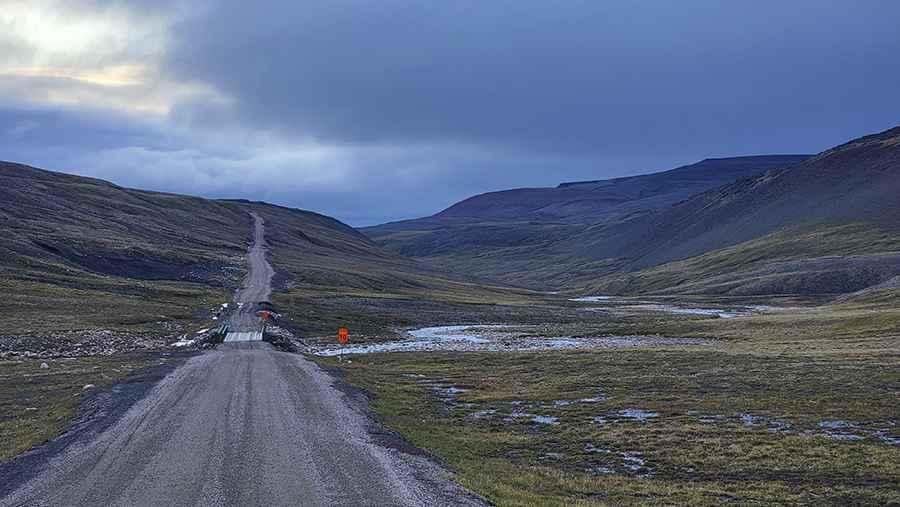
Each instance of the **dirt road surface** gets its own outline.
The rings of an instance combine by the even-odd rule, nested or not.
[[[446,471],[374,422],[367,410],[365,398],[299,355],[278,351],[266,342],[224,343],[214,350],[193,357],[169,374],[104,431],[85,442],[77,441],[39,463],[28,463],[38,471],[20,476],[32,477],[0,500],[0,506],[191,505],[239,506],[307,505],[312,506],[367,506],[480,505],[480,501],[448,479]],[[263,219],[256,216],[255,239],[249,255],[250,268],[245,287],[237,293],[237,301],[247,303],[268,299],[272,270],[265,258]],[[238,316],[237,325],[251,321]]]

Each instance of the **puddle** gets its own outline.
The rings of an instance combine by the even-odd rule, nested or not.
[[[872,437],[887,445],[900,445],[900,437],[891,435],[891,428],[896,428],[896,421],[892,420],[884,421],[873,421],[864,423],[842,420],[823,420],[816,425],[820,428],[826,430],[823,435],[830,439],[842,441],[857,441]]]
[[[584,448],[585,452],[595,454],[611,454],[613,451],[609,449],[595,447],[593,444],[588,443]]]
[[[458,394],[460,394],[469,391],[466,389],[461,388],[450,386],[452,387],[447,387],[433,386],[431,391],[435,392],[438,397],[447,400],[454,398]]]
[[[770,431],[786,431],[790,429],[790,424],[784,421],[769,418],[762,416],[758,416],[747,413],[741,413],[739,417],[743,425],[749,427],[765,426]]]
[[[856,424],[848,421],[840,420],[826,420],[818,423],[818,427],[825,429],[834,429],[855,428]]]
[[[829,438],[834,440],[843,441],[857,441],[866,439],[863,436],[849,433],[831,432],[826,432],[824,435]]]
[[[434,351],[467,352],[475,351],[496,352],[593,349],[646,347],[668,345],[710,345],[712,341],[695,338],[667,338],[651,336],[619,336],[576,338],[566,337],[529,337],[514,333],[497,333],[498,329],[507,329],[511,326],[499,325],[471,325],[467,326],[447,326],[431,327],[410,331],[411,339],[339,348],[329,346],[314,353],[319,356],[334,356],[342,354],[365,354],[389,352],[415,352]]]
[[[617,412],[619,413],[616,414],[620,417],[635,420],[639,422],[643,423],[652,418],[657,418],[660,414],[656,412],[640,410],[636,409],[628,409]]]
[[[621,455],[625,467],[632,471],[636,472],[646,466],[646,460],[642,458],[639,454],[635,453],[623,453],[619,455]]]
[[[883,442],[889,445],[900,445],[900,437],[895,437],[887,434],[887,430],[878,430],[873,434]]]
[[[595,424],[603,425],[615,420],[622,419],[627,419],[636,421],[641,423],[645,423],[649,420],[660,416],[659,412],[656,412],[634,409],[626,409],[613,413],[609,413],[602,415],[593,417],[592,420]]]
[[[538,424],[553,425],[559,425],[559,419],[555,417],[545,416],[540,415],[536,415],[532,417],[532,421]]]
[[[512,412],[507,416],[506,420],[513,420],[523,418],[528,418],[535,417],[537,415],[517,410]]]
[[[646,460],[641,453],[637,452],[619,451],[597,447],[589,443],[584,447],[584,451],[589,454],[599,455],[603,456],[601,459],[604,463],[592,467],[587,470],[593,473],[603,475],[620,474],[639,477],[649,477],[653,475],[654,471],[648,465]]]
[[[819,435],[836,441],[859,441],[871,438],[879,441],[887,445],[900,445],[900,437],[891,434],[892,430],[897,425],[895,420],[858,422],[836,419],[819,421],[815,426],[822,432],[812,431],[798,431],[788,421],[745,413],[739,413],[734,416],[701,414],[696,411],[689,411],[688,415],[696,417],[698,422],[705,424],[723,423],[737,420],[746,427],[764,428],[771,432],[777,432],[787,434]]]

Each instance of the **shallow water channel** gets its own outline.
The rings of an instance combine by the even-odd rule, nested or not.
[[[614,336],[581,338],[563,337],[533,337],[502,331],[513,327],[506,325],[454,325],[422,328],[408,331],[409,339],[339,348],[330,346],[314,352],[318,356],[333,356],[341,354],[365,354],[385,352],[446,351],[468,352],[475,351],[500,352],[632,347],[667,345],[708,345],[711,341],[692,338],[665,338],[650,336]]]

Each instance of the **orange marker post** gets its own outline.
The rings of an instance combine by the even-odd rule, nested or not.
[[[262,310],[255,313],[261,318],[262,322],[262,332],[265,333],[268,321],[272,313],[266,310]]]
[[[339,356],[339,361],[342,361],[343,347],[345,345],[349,342],[349,329],[341,327],[338,331],[337,340],[341,346],[341,353]]]

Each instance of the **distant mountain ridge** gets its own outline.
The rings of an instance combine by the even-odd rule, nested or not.
[[[900,127],[857,139],[810,157],[773,156],[712,159],[660,173],[620,179],[565,183],[554,189],[523,189],[480,195],[463,201],[434,216],[364,229],[368,235],[388,248],[446,268],[533,288],[619,293],[790,294],[824,294],[853,292],[883,283],[900,273]]]
[[[565,183],[555,188],[516,189],[478,195],[460,202],[431,217],[392,223],[361,229],[370,237],[390,250],[431,263],[437,267],[505,282],[533,287],[564,287],[574,280],[598,270],[573,257],[572,253],[553,246],[582,235],[590,238],[596,229],[606,227],[666,208],[697,194],[735,181],[806,160],[808,155],[766,155],[710,159],[662,172],[607,180]],[[547,265],[559,266],[560,270],[548,269]],[[582,256],[582,260],[593,261],[589,256]]]
[[[563,183],[553,188],[523,188],[482,194],[463,200],[436,214],[433,218],[526,218],[551,219],[580,222],[589,222],[613,212],[624,213],[663,207],[703,191],[730,183],[740,178],[758,174],[767,170],[793,165],[806,159],[810,155],[766,155],[710,159],[662,172],[603,180]]]

